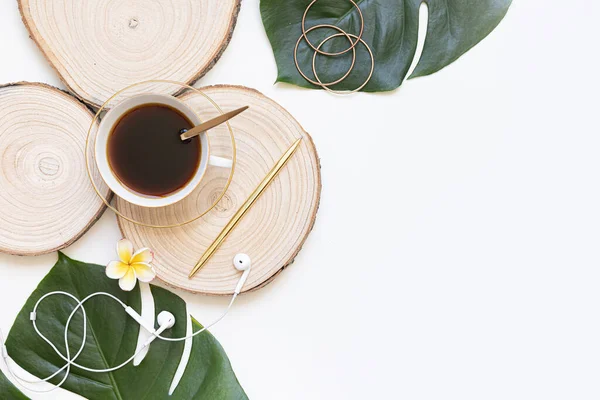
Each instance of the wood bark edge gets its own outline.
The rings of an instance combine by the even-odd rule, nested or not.
[[[75,97],[93,110],[99,109],[102,105],[90,102],[80,96],[68,83],[63,76],[54,62],[50,51],[44,41],[31,26],[25,15],[23,8],[22,0],[17,0],[19,12],[23,23],[27,29],[30,39],[32,39],[50,65],[68,89],[66,93]],[[187,82],[183,82],[189,86],[193,86],[215,66],[222,56],[229,44],[232,38],[234,32],[241,7],[242,0],[237,0],[230,20],[227,34],[219,45],[217,50],[209,63]],[[174,95],[181,93],[177,92]]]

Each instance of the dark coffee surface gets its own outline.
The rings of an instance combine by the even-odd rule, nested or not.
[[[199,138],[195,137],[189,141],[183,142],[179,138],[181,129],[189,129],[194,126],[186,117],[177,110],[164,105],[154,104],[148,104],[134,109],[122,116],[113,129],[108,138],[108,158],[111,169],[124,185],[135,191],[146,195],[159,196],[164,196],[183,188],[193,177],[199,166],[201,154]]]

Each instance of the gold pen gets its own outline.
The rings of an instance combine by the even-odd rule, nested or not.
[[[298,138],[284,154],[250,196],[240,208],[205,252],[199,261],[192,270],[189,276],[190,279],[204,266],[243,217],[278,174],[298,148],[303,138]]]

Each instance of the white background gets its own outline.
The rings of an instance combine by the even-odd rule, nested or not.
[[[600,171],[598,115],[599,67],[597,19],[600,9],[596,0],[547,1],[541,0],[516,1],[496,32],[453,65],[430,77],[413,80],[391,94],[333,97],[326,93],[273,84],[276,76],[275,62],[260,20],[258,0],[244,0],[235,36],[220,62],[199,84],[230,83],[255,87],[287,108],[313,136],[322,159],[323,195],[316,226],[295,263],[265,289],[243,296],[228,318],[212,330],[225,348],[240,381],[251,399],[547,399],[600,399]],[[22,23],[14,0],[0,3],[0,82],[41,81],[64,87],[30,39]],[[27,297],[55,262],[55,254],[36,258],[0,257],[0,326],[6,333]],[[120,237],[114,215],[109,212],[79,241],[65,251],[70,257],[103,264],[114,258],[114,245]],[[192,314],[201,321],[211,319],[228,301],[180,293],[191,305]],[[75,397],[57,392],[39,399]]]

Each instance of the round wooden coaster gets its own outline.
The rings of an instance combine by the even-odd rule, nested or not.
[[[218,60],[230,41],[241,5],[241,0],[177,0],[131,1],[97,0],[92,1],[18,0],[23,21],[37,45],[71,91],[87,103],[97,108],[115,92],[134,83],[154,79],[165,79],[192,84],[210,70]]]
[[[279,272],[293,261],[313,227],[319,203],[321,190],[320,166],[317,153],[311,138],[288,112],[278,104],[255,90],[238,86],[214,86],[201,89],[215,100],[225,112],[249,104],[250,109],[231,120],[238,148],[236,169],[232,184],[222,201],[207,215],[195,223],[174,229],[158,229],[146,228],[118,219],[124,236],[132,240],[137,247],[150,247],[155,253],[154,266],[160,279],[171,286],[198,293],[223,295],[232,293],[241,275],[232,266],[233,257],[238,253],[247,253],[252,259],[252,271],[243,291],[260,288],[274,278]],[[188,274],[210,244],[292,143],[299,137],[305,138],[300,147],[288,163],[238,225],[206,266],[190,280]],[[134,206],[117,198],[117,207],[125,213],[142,219],[153,213],[153,222],[159,223],[165,218],[173,218],[173,214],[181,215],[182,221],[220,193],[229,171],[212,167],[201,184],[203,188],[198,196],[166,211],[154,211]],[[210,132],[211,154],[227,156],[231,150],[227,146],[228,136],[217,131],[227,129],[222,126]],[[192,106],[201,99],[185,94],[182,99]],[[209,107],[202,114],[207,119],[218,115],[217,111]]]
[[[105,207],[92,188],[85,170],[84,150],[87,131],[93,119],[93,114],[76,98],[57,89],[40,83],[17,83],[0,87],[0,252],[18,255],[39,255],[55,251],[68,246],[81,236],[101,215]],[[109,195],[108,189],[102,184],[101,189],[105,195]]]

